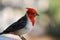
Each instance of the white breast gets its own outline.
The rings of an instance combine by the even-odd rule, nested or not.
[[[21,35],[24,34],[29,33],[32,29],[33,27],[31,22],[29,18],[28,17],[28,21],[27,24],[25,28],[19,30],[17,33]]]

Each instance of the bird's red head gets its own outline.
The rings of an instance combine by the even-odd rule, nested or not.
[[[35,20],[34,18],[36,18],[34,17],[38,15],[36,10],[32,8],[27,8],[27,14],[31,21],[33,26],[34,26]]]

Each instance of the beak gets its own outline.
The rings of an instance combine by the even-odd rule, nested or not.
[[[36,16],[39,16],[39,14],[36,14]]]

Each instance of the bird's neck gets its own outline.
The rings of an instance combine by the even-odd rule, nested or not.
[[[33,26],[34,26],[35,20],[33,16],[28,15],[28,17],[30,20]]]

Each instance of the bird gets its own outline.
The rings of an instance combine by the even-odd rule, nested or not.
[[[40,16],[39,15],[35,9],[33,8],[25,8],[27,9],[26,14],[15,22],[13,23],[9,26],[8,25],[8,29],[7,27],[2,33],[0,33],[0,36],[2,34],[6,34],[11,33],[18,35],[22,35],[28,33],[32,30],[33,27],[34,29],[35,20],[36,16]]]

